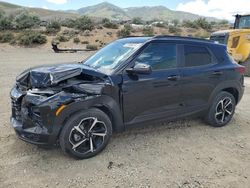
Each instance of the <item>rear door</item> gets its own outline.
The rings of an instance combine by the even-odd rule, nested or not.
[[[182,51],[183,51],[182,56],[182,67],[180,70],[182,75],[180,84],[181,86],[181,94],[184,101],[184,106],[187,107],[188,111],[191,109],[194,110],[201,110],[207,107],[209,98],[216,85],[220,83],[223,78],[223,72],[217,69],[217,60],[211,52],[207,46],[201,45],[194,45],[184,44]]]

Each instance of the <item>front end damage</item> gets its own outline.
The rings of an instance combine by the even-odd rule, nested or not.
[[[69,64],[67,65],[59,65],[47,67],[40,67],[28,70],[18,76],[15,85],[10,92],[12,107],[11,123],[20,139],[34,144],[47,145],[55,144],[55,138],[51,139],[51,136],[57,135],[53,126],[60,115],[61,110],[70,104],[79,101],[86,101],[92,99],[101,95],[109,90],[112,84],[108,76],[86,67],[81,64]]]

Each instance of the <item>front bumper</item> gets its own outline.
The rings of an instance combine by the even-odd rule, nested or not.
[[[12,117],[11,117],[10,121],[18,137],[19,138],[24,141],[32,144],[39,145],[51,145],[50,141],[50,137],[51,135],[44,133],[39,132],[36,128],[31,128],[25,129],[23,128],[23,124]]]
[[[57,108],[58,103],[52,98],[48,98],[49,100],[42,98],[44,100],[40,100],[39,96],[31,95],[27,94],[27,92],[24,92],[19,88],[16,85],[11,91],[10,95],[11,99],[12,107],[12,114],[10,120],[11,124],[15,131],[18,137],[22,140],[32,144],[41,145],[55,145],[57,140],[58,130],[55,129],[54,123],[56,119],[55,112]]]

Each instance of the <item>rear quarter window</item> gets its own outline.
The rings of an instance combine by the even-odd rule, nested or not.
[[[212,57],[210,53],[206,47],[199,46],[185,45],[184,46],[184,51],[185,67],[189,67],[200,66],[207,65],[212,63]]]

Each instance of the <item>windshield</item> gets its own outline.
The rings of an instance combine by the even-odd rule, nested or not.
[[[244,16],[240,18],[239,25],[239,29],[241,29],[250,28],[250,16]]]
[[[89,58],[85,61],[82,63],[85,65],[93,68],[97,70],[106,74],[111,74],[114,70],[116,68],[126,59],[142,45],[142,43],[125,43],[120,41],[116,41],[108,45]]]

